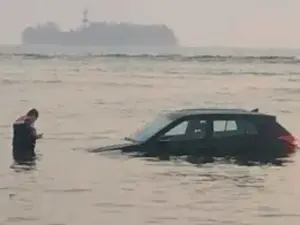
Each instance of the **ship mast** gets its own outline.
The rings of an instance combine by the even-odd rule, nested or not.
[[[83,20],[82,18],[83,27],[86,28],[87,27],[89,22],[88,17],[88,9],[84,9],[83,12]]]

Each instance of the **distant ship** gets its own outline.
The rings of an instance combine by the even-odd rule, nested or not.
[[[74,30],[66,31],[62,31],[56,23],[51,22],[33,27],[27,27],[22,33],[22,44],[62,45],[67,46],[169,46],[177,46],[178,42],[173,30],[165,25],[145,25],[126,23],[89,22],[88,17],[88,10],[83,10],[83,25]]]

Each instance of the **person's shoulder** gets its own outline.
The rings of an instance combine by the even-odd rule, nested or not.
[[[14,123],[14,125],[27,124],[29,123],[29,118],[26,116],[22,116],[20,117],[14,121],[13,125]]]

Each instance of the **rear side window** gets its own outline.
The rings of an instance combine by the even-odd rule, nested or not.
[[[258,133],[258,131],[256,127],[252,122],[245,120],[240,119],[238,120],[217,120],[213,121],[213,137],[217,137],[216,138],[220,137],[237,136],[241,136],[254,135]]]

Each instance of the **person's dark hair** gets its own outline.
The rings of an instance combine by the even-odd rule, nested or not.
[[[34,109],[29,110],[26,115],[29,116],[35,116],[37,119],[39,115],[39,112],[36,110],[38,109],[32,108]]]

